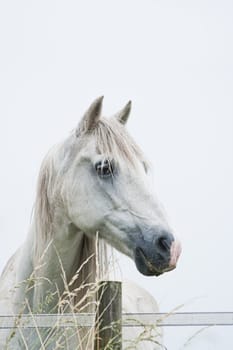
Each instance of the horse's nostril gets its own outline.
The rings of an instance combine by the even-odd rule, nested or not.
[[[157,240],[157,242],[156,242],[159,248],[164,251],[169,251],[171,246],[172,241],[170,235],[166,235],[164,234],[160,236]]]

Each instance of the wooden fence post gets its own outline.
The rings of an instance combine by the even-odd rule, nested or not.
[[[98,304],[97,306],[95,336],[95,341],[94,350],[122,350],[122,287],[121,282],[115,281],[101,281],[98,288],[97,297]]]

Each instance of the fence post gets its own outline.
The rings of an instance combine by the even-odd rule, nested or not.
[[[97,301],[98,301],[96,317],[95,341],[94,350],[122,350],[122,287],[121,282],[115,281],[100,281],[97,294]]]

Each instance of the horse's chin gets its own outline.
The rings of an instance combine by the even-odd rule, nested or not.
[[[154,276],[158,277],[159,276],[164,273],[162,272],[156,271],[152,271],[148,269],[142,268],[143,269],[138,269],[139,272],[145,276],[150,276],[148,277]]]
[[[139,248],[136,253],[135,262],[137,268],[140,273],[146,276],[159,276],[164,273],[172,270],[175,269],[176,266],[174,265],[170,265],[162,267],[155,266],[149,259],[147,259],[142,250]]]
[[[161,275],[166,272],[168,272],[174,269],[176,268],[174,267],[169,267],[161,270],[157,269],[153,268],[155,269],[148,268],[147,266],[137,266],[138,271],[145,276],[155,276],[157,277]]]

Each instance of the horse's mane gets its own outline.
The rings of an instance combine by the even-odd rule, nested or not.
[[[139,159],[147,168],[147,163],[140,148],[130,136],[123,125],[113,118],[101,118],[93,129],[87,132],[83,131],[78,137],[74,131],[67,140],[59,145],[52,148],[42,163],[38,179],[36,198],[33,215],[36,230],[35,253],[37,257],[45,247],[52,239],[54,210],[61,200],[59,193],[61,190],[61,175],[64,177],[67,170],[68,171],[78,153],[89,137],[95,140],[98,153],[102,154],[111,160],[125,161],[129,165],[134,166]],[[54,200],[51,202],[51,197]],[[58,170],[58,163],[60,167]]]
[[[33,219],[35,226],[35,231],[34,252],[34,256],[36,260],[39,258],[42,252],[50,242],[52,238],[53,208],[49,200],[54,189],[54,173],[53,159],[49,153],[43,161],[40,170],[38,178],[36,196],[36,200],[34,206],[33,215]]]

